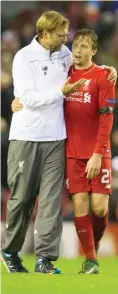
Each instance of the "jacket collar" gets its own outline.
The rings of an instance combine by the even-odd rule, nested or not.
[[[35,36],[32,41],[31,44],[31,45],[35,50],[39,51],[39,53],[43,55],[48,56],[50,55],[50,50],[45,49],[41,44],[40,46],[40,44],[37,40],[37,38],[36,40],[37,36]]]

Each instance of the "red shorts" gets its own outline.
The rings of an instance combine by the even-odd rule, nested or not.
[[[67,189],[70,194],[73,193],[87,192],[105,194],[111,194],[111,159],[109,158],[102,158],[102,164],[101,168],[100,173],[98,176],[91,180],[89,180],[86,178],[87,174],[85,172],[86,165],[88,160],[80,159],[66,158],[66,185]]]

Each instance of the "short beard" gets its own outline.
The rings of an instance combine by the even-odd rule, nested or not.
[[[57,51],[61,50],[62,45],[58,45],[57,47],[51,49],[51,51]]]

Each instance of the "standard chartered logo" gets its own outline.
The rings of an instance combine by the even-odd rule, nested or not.
[[[82,98],[77,98],[70,96],[71,97],[67,97],[66,100],[68,101],[72,101],[81,102],[82,104]]]
[[[87,103],[91,103],[91,94],[89,94],[89,92],[86,93],[82,96],[84,97],[74,97],[72,96],[66,97],[66,101],[70,101],[72,102],[76,101],[74,102]],[[76,96],[75,93],[74,96]]]
[[[91,96],[88,92],[84,94],[84,103],[91,103]]]

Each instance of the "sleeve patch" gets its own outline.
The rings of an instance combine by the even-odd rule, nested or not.
[[[113,98],[111,98],[107,100],[108,104],[115,104],[115,99]]]

